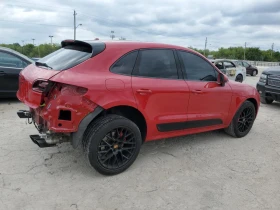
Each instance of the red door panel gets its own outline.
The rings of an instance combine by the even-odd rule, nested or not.
[[[230,85],[227,83],[223,87],[219,84],[217,82],[213,82],[187,81],[187,83],[190,88],[190,99],[188,109],[188,115],[189,121],[201,120],[218,119],[225,121],[228,115],[229,108],[231,103],[232,93]]]
[[[165,123],[182,122],[187,121],[187,109],[190,95],[189,90],[187,83],[183,80],[160,79],[146,78],[136,77],[132,77],[132,87],[138,108],[145,116],[148,125],[147,140],[157,138],[161,138],[158,136],[164,136],[164,132],[158,132],[157,125]]]

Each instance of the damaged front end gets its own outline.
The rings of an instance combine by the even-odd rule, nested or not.
[[[40,147],[45,147],[54,146],[59,143],[71,141],[71,134],[77,132],[80,122],[98,106],[87,98],[86,94],[88,90],[83,87],[79,87],[72,85],[55,82],[48,80],[36,80],[31,84],[25,79],[23,75],[20,75],[21,84],[17,95],[22,102],[29,106],[29,110],[19,110],[17,114],[21,118],[26,118],[30,124],[33,123],[39,132],[39,135],[31,135],[30,139]]]

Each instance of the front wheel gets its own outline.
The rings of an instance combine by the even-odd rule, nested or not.
[[[272,104],[274,100],[272,98],[262,97],[261,98],[261,103],[266,104]]]
[[[83,141],[83,146],[85,155],[90,165],[100,173],[104,175],[115,175],[120,173],[124,171],[131,166],[137,157],[139,153],[142,142],[141,134],[139,129],[136,124],[128,119],[118,115],[108,115],[99,119],[91,123]]]
[[[255,107],[253,103],[249,101],[245,101],[238,110],[232,120],[231,124],[225,130],[226,133],[234,137],[238,137],[238,138],[246,136],[248,134],[252,127],[256,116],[256,112]]]

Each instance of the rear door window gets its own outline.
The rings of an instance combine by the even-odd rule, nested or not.
[[[90,58],[91,56],[92,50],[91,46],[83,45],[68,45],[48,55],[43,58],[38,60],[37,62],[46,64],[51,69],[60,71],[61,70],[65,70],[75,66]],[[36,65],[44,67],[43,65],[38,64]]]
[[[168,49],[149,49],[145,50],[140,50],[139,53],[138,64],[136,68],[134,70],[133,75],[138,76],[154,78],[179,79],[178,78],[178,73],[175,59],[173,51]]]

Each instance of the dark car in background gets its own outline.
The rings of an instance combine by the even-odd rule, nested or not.
[[[265,104],[270,104],[274,102],[272,101],[279,101],[280,103],[280,66],[276,66],[278,67],[272,67],[268,68],[262,72],[262,73],[256,87],[261,97],[261,102]]]
[[[246,68],[246,72],[248,75],[255,76],[258,74],[258,70],[257,67],[254,66],[245,61],[241,60],[235,60],[235,62],[242,66]]]
[[[16,97],[16,93],[18,89],[19,85],[19,74],[21,70],[29,65],[30,64],[35,62],[26,56],[18,52],[8,48],[2,47],[0,47],[0,98],[5,98]]]

